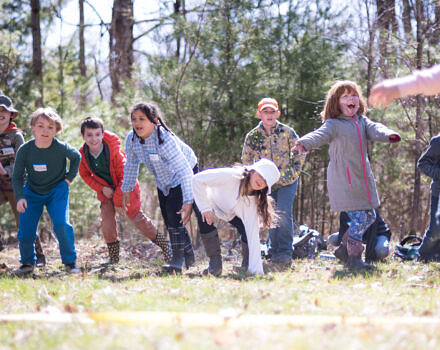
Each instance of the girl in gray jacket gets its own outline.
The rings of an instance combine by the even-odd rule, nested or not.
[[[329,153],[330,159],[327,171],[327,183],[331,207],[335,211],[346,211],[350,219],[350,225],[343,237],[341,245],[335,252],[336,256],[350,267],[362,269],[366,269],[372,267],[362,261],[361,256],[363,251],[362,238],[363,234],[375,220],[375,213],[373,209],[378,207],[380,203],[377,194],[375,183],[367,153],[367,140],[387,142],[400,142],[400,135],[382,124],[373,122],[363,115],[367,110],[367,106],[358,85],[351,81],[338,81],[331,88],[327,94],[325,105],[321,115],[324,124],[318,129],[305,135],[298,140],[292,151],[306,152],[314,148],[318,148],[325,144],[329,144]]]

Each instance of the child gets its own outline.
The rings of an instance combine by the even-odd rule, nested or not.
[[[323,125],[318,129],[300,138],[293,149],[304,153],[313,148],[317,148],[325,144],[330,144],[329,153],[330,159],[327,172],[327,183],[331,207],[335,211],[346,211],[350,219],[350,225],[342,240],[342,248],[348,251],[347,267],[365,269],[372,267],[361,260],[363,248],[362,237],[367,228],[375,221],[374,208],[380,206],[374,179],[367,154],[367,140],[387,142],[395,142],[400,141],[400,135],[381,124],[373,122],[363,115],[368,110],[360,89],[356,83],[349,81],[338,81],[331,88],[327,94],[325,105],[322,113]]]
[[[245,245],[249,249],[244,251],[242,267],[252,274],[263,274],[259,235],[260,219],[264,227],[271,227],[275,216],[270,197],[271,186],[279,180],[280,173],[276,165],[268,159],[262,159],[252,165],[243,167],[210,169],[200,172],[193,177],[193,187],[195,201],[202,214],[203,221],[208,224],[212,224],[214,214],[224,220],[229,222],[237,228],[243,239],[248,240]]]
[[[140,102],[131,108],[131,120],[133,129],[126,138],[126,149],[127,159],[124,169],[124,177],[121,189],[123,193],[121,206],[125,207],[129,201],[130,194],[135,188],[140,163],[143,162],[151,173],[155,176],[162,215],[169,233],[172,251],[172,259],[170,265],[163,266],[165,271],[181,273],[184,261],[187,267],[194,263],[194,254],[188,232],[185,226],[190,219],[193,203],[193,196],[191,182],[193,171],[197,171],[197,159],[192,149],[170,131],[162,119],[159,108],[153,103]]]
[[[19,225],[19,214],[17,210],[17,204],[14,197],[12,186],[12,176],[16,154],[19,148],[24,142],[22,131],[18,129],[16,125],[12,120],[18,116],[18,112],[13,106],[11,99],[5,95],[1,95],[0,98],[0,205],[8,201],[14,214],[17,230]],[[45,259],[38,234],[35,240],[35,245],[37,257],[36,266],[45,266]],[[3,250],[3,244],[0,236],[0,251]]]
[[[440,65],[436,65],[428,69],[417,71],[410,75],[398,78],[384,80],[384,81],[373,86],[369,99],[369,102],[376,107],[382,106],[384,108],[394,99],[418,94],[433,95],[440,93]]]
[[[32,272],[36,261],[34,243],[38,223],[45,205],[53,224],[53,227],[58,240],[62,262],[70,274],[79,273],[80,269],[76,265],[76,253],[74,243],[74,231],[69,222],[69,208],[68,204],[69,192],[69,185],[76,175],[80,161],[80,156],[79,152],[67,144],[60,141],[54,136],[62,130],[62,120],[53,108],[39,108],[31,116],[30,126],[34,134],[34,138],[22,145],[18,150],[13,173],[12,181],[18,212],[20,213],[19,222],[18,238],[22,265],[12,272],[18,277]],[[70,162],[69,171],[66,172],[67,158]],[[23,183],[26,172],[26,184]]]
[[[298,179],[304,159],[304,155],[299,156],[297,160],[293,158],[290,150],[294,145],[298,137],[294,129],[277,121],[280,116],[277,100],[272,98],[264,98],[258,104],[257,117],[261,119],[260,123],[246,135],[242,153],[242,162],[246,165],[252,164],[260,159],[264,158],[269,159],[276,164],[281,173],[280,181],[273,186],[271,195],[276,204],[276,211],[280,217],[277,227],[269,229],[270,253],[272,262],[276,264],[290,265],[292,259],[293,225],[292,208],[298,184]]]
[[[423,241],[418,250],[420,260],[426,262],[433,260],[436,254],[440,253],[440,232],[436,217],[439,206],[438,206],[440,190],[440,136],[436,136],[431,139],[428,149],[420,158],[417,165],[421,172],[432,178],[431,186],[430,188],[431,192],[430,201],[431,199],[430,210],[430,223],[424,235]]]
[[[104,131],[104,126],[101,119],[94,117],[88,117],[81,124],[81,134],[85,142],[80,151],[82,156],[79,171],[81,177],[89,186],[97,192],[97,196],[101,203],[100,207],[102,220],[101,227],[109,252],[109,264],[117,264],[119,260],[119,243],[115,217],[115,210],[121,209],[122,203],[122,193],[121,189],[123,177],[124,166],[126,159],[124,152],[120,148],[120,140],[118,136],[108,131]],[[146,237],[150,239],[161,248],[167,261],[171,260],[171,254],[169,250],[168,243],[163,235],[157,231],[155,226],[152,222],[141,210],[141,194],[138,182],[130,194],[129,203],[127,207],[127,215],[135,227]]]

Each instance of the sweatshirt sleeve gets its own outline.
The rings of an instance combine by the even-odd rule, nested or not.
[[[331,142],[333,138],[335,133],[333,124],[331,119],[329,119],[319,128],[309,133],[298,139],[298,142],[301,142],[307,151],[310,151],[311,149],[318,148],[322,146]]]
[[[25,154],[24,156],[25,150],[23,146],[18,149],[15,161],[12,179],[12,183],[14,195],[17,202],[21,199],[25,198],[23,189],[24,185],[25,165]]]
[[[241,200],[239,204],[235,208],[237,216],[241,219],[244,225],[249,249],[249,260],[248,271],[252,274],[264,274],[264,273],[261,255],[260,238],[259,234],[260,226],[259,218],[257,212],[257,206],[256,201],[254,196],[250,198],[246,198],[246,200]]]
[[[395,131],[380,123],[374,122],[366,117],[362,117],[365,118],[366,124],[367,137],[369,140],[383,142],[391,142],[400,141],[400,137],[399,133]],[[395,141],[391,141],[390,136],[395,136]]]
[[[20,147],[24,142],[24,138],[21,132],[17,132],[12,139],[12,144],[14,151],[15,154],[17,154],[17,152]],[[12,178],[13,174],[13,170],[14,164],[13,162],[10,166],[5,166],[4,168],[10,178]]]
[[[211,169],[205,170],[196,174],[192,178],[192,185],[193,189],[194,199],[201,213],[213,210],[208,197],[208,193],[210,188],[225,186],[232,186],[231,178],[238,177],[237,170],[230,168],[218,168],[216,169]],[[236,200],[236,198],[232,198],[231,200]]]
[[[81,159],[81,155],[78,150],[77,150],[66,143],[66,156],[70,161],[69,171],[66,173],[65,178],[71,182],[73,181],[77,174]]]
[[[255,159],[259,158],[257,153],[252,146],[251,140],[252,136],[251,133],[256,131],[252,131],[246,135],[244,143],[242,153],[242,157],[241,157],[243,165],[250,165],[254,163]]]
[[[433,179],[435,181],[440,181],[440,135],[431,139],[429,146],[425,153],[419,158],[417,165],[421,172]]]

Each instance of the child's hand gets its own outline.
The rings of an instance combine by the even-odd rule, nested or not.
[[[4,168],[0,162],[0,175],[7,175],[7,173],[5,169]]]
[[[291,152],[298,151],[299,154],[303,154],[307,153],[307,151],[301,142],[297,141],[296,141],[295,145],[291,148]]]
[[[115,207],[115,210],[117,214],[122,216],[126,213],[124,213],[124,209],[121,207]]]
[[[122,195],[122,214],[124,214],[126,212],[127,208],[128,205],[129,207],[130,192],[124,192]]]
[[[70,187],[71,182],[67,179],[65,179],[65,180]]]
[[[384,108],[394,99],[400,97],[400,93],[398,88],[396,84],[391,84],[391,81],[385,81],[388,83],[382,82],[374,85],[371,91],[368,101],[370,104],[377,108],[380,107]]]
[[[205,222],[209,225],[211,225],[213,222],[213,218],[214,214],[212,210],[205,212],[202,215],[203,222]]]
[[[114,190],[112,188],[104,186],[102,190],[102,192],[104,195],[105,196],[109,199],[111,199],[113,196]]]
[[[17,203],[17,211],[21,213],[24,213],[26,208],[27,208],[27,203],[26,199],[20,199]]]
[[[192,210],[192,204],[190,203],[185,203],[187,204],[183,204],[181,210],[176,213],[182,215],[182,219],[179,223],[183,223],[184,227],[189,221],[191,216]]]

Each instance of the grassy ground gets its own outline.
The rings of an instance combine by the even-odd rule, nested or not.
[[[161,261],[157,250],[147,243],[123,244],[121,265],[110,269],[102,269],[99,263],[106,259],[106,250],[102,241],[96,238],[78,242],[79,263],[84,269],[82,275],[68,276],[63,271],[56,246],[53,242],[44,247],[48,256],[48,267],[35,272],[31,278],[19,279],[9,277],[6,269],[18,266],[18,248],[12,244],[0,254],[0,263],[4,263],[0,276],[0,306],[2,315],[31,313],[47,316],[47,321],[0,322],[0,349],[142,349],[246,348],[261,349],[392,349],[440,349],[440,290],[440,265],[435,263],[425,265],[392,260],[384,264],[378,264],[375,271],[368,275],[354,274],[335,262],[321,259],[296,261],[294,271],[270,274],[260,277],[247,277],[233,272],[233,265],[238,263],[238,252],[229,246],[224,249],[225,272],[222,278],[201,278],[201,272],[207,264],[202,251],[197,252],[198,265],[185,272],[183,276],[159,276]],[[371,317],[371,322],[362,325],[334,322],[309,322],[274,326],[261,320],[253,325],[214,327],[188,327],[172,320],[168,326],[154,326],[154,321],[126,324],[118,322],[69,323],[49,322],[49,317],[65,312],[82,315],[88,312],[102,312],[107,311],[160,311],[198,313],[203,326],[203,314],[228,315],[232,317],[240,315],[269,315],[344,316],[348,319],[352,316]],[[416,316],[412,325],[403,325],[394,321]],[[384,324],[374,323],[376,317],[390,319]],[[422,324],[423,319],[433,323]]]

